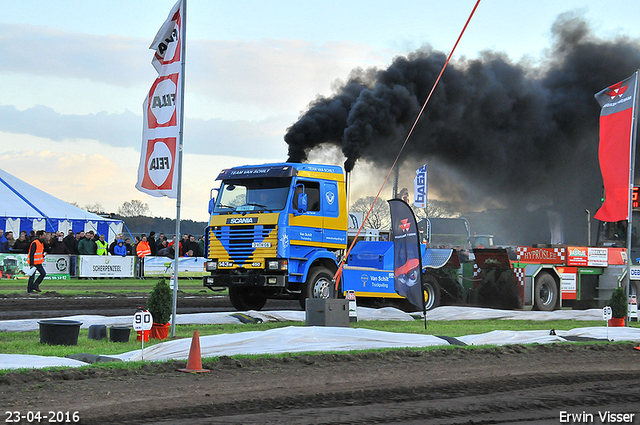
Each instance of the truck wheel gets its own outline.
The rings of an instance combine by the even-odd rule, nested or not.
[[[424,293],[425,307],[427,311],[437,307],[440,305],[440,290],[439,285],[437,281],[433,276],[429,275],[423,275],[423,282],[422,284]]]
[[[267,300],[266,296],[254,289],[250,288],[239,288],[229,287],[229,297],[232,304],[235,309],[240,311],[255,310],[261,310],[264,306]]]
[[[301,293],[299,301],[302,308],[304,310],[306,306],[306,298],[317,298],[324,299],[335,298],[335,290],[333,282],[333,275],[330,270],[324,267],[315,267],[310,270],[304,288]]]
[[[548,273],[542,272],[535,278],[534,293],[534,309],[541,311],[553,311],[556,307],[559,295],[558,287],[554,278]]]

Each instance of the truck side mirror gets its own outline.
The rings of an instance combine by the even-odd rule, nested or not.
[[[208,206],[208,213],[211,215],[214,209],[216,201],[216,195],[214,195],[214,191],[216,191],[219,195],[219,188],[212,188],[210,192],[210,200]]]
[[[297,201],[298,207],[298,213],[302,214],[303,213],[307,212],[307,201],[308,203],[307,194],[305,193],[299,193],[298,196],[298,203]]]

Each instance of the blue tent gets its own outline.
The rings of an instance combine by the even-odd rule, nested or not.
[[[67,203],[27,183],[0,169],[0,229],[13,232],[16,239],[20,231],[45,230],[49,232],[62,231],[65,235],[70,228],[75,232],[92,230],[99,234],[104,234],[108,241],[113,240],[117,234],[122,232],[123,222],[119,220],[107,219],[96,214],[88,212]]]

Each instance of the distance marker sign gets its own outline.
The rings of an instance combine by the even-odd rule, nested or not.
[[[144,331],[152,329],[153,321],[152,314],[147,311],[137,311],[133,317],[133,329],[136,331]]]

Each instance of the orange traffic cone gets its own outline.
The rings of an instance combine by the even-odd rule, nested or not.
[[[185,369],[178,369],[179,371],[186,372],[190,372],[199,373],[208,372],[211,370],[202,369],[201,353],[199,339],[199,332],[196,330],[193,335],[188,359],[187,364]]]

